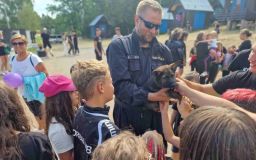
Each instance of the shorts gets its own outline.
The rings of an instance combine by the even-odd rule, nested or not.
[[[30,110],[34,115],[35,116],[40,118],[41,120],[42,115],[41,111],[41,107],[42,103],[39,101],[35,100],[27,102],[26,99],[24,99]]]

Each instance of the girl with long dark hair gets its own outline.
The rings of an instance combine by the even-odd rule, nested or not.
[[[45,103],[46,109],[46,132],[49,138],[55,152],[60,160],[67,160],[65,159],[72,160],[73,158],[73,149],[74,147],[72,133],[72,124],[74,117],[75,110],[79,103],[79,99],[78,94],[74,85],[71,79],[62,75],[52,75],[47,77],[47,78],[43,83],[39,90],[44,93],[46,99]]]

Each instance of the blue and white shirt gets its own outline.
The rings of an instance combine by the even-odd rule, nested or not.
[[[74,147],[74,159],[77,160],[88,160],[92,158],[92,154],[95,148],[106,140],[117,135],[119,133],[119,129],[118,128],[108,117],[109,107],[105,106],[104,108],[96,107],[98,108],[92,108],[88,106],[81,106],[78,110],[74,119],[73,125]]]

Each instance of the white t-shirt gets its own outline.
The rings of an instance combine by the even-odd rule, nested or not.
[[[65,128],[62,124],[57,122],[55,118],[52,118],[51,122],[49,126],[48,132],[48,136],[52,146],[55,152],[56,153],[58,154],[66,152],[74,148],[73,138],[72,135],[68,135]]]
[[[41,58],[34,54],[30,53],[30,54],[27,58],[22,61],[17,61],[16,56],[12,59],[11,58],[10,62],[12,69],[11,71],[14,73],[17,73],[21,75],[22,76],[32,76],[38,74],[38,73],[35,69],[36,65],[37,65],[42,62]],[[31,59],[30,61],[30,57],[31,55]],[[33,65],[31,64],[33,63]],[[32,63],[31,62],[32,60]]]

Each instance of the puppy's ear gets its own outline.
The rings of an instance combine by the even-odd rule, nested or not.
[[[179,60],[169,65],[170,69],[174,72],[176,71],[177,66],[181,64],[181,60]]]

